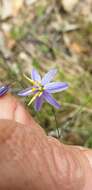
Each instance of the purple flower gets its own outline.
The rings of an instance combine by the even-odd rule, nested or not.
[[[0,86],[0,97],[1,97],[6,94],[9,90],[10,89],[9,85],[4,85],[6,86]]]
[[[19,96],[28,96],[33,95],[33,97],[30,101],[28,105],[30,105],[34,100],[34,107],[36,111],[39,111],[41,108],[44,101],[48,102],[50,104],[56,108],[59,109],[61,107],[57,101],[55,100],[51,94],[54,93],[62,91],[67,89],[68,88],[68,84],[63,82],[51,82],[53,79],[57,71],[56,69],[51,69],[49,72],[45,74],[45,75],[41,80],[41,77],[38,72],[34,69],[32,69],[31,75],[31,79],[25,75],[24,76],[31,84],[31,86],[30,87],[23,90],[18,93]]]

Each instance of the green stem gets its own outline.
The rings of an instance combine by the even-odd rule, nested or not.
[[[56,109],[52,108],[52,111],[54,115],[56,127],[58,136],[59,139],[60,137],[59,128],[58,127],[58,123],[55,110]]]

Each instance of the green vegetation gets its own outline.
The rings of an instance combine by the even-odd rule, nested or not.
[[[65,143],[70,144],[75,144],[84,146],[92,148],[92,23],[86,20],[85,17],[79,18],[82,17],[78,14],[74,14],[74,12],[70,15],[58,10],[58,4],[56,8],[51,8],[52,4],[47,4],[43,5],[39,2],[39,6],[33,6],[31,13],[29,8],[22,11],[19,15],[18,21],[14,25],[12,20],[11,23],[12,26],[9,32],[10,40],[14,40],[14,45],[9,49],[10,53],[9,57],[5,56],[3,51],[0,51],[0,81],[3,83],[14,83],[15,90],[17,91],[24,88],[23,87],[27,86],[26,82],[23,78],[23,73],[28,73],[30,76],[31,68],[34,67],[43,75],[46,72],[53,67],[57,67],[58,73],[56,77],[56,81],[65,81],[69,83],[69,89],[61,93],[55,95],[56,98],[61,105],[62,105],[61,110],[57,111],[57,109],[54,114],[51,106],[45,103],[43,106],[42,110],[38,113],[35,112],[32,105],[28,109],[29,111],[47,132],[47,134],[52,135],[58,138],[57,134],[55,118],[56,117],[58,127],[60,131],[60,136],[59,140]],[[70,28],[69,31],[63,31],[62,26],[67,22]],[[79,27],[72,30],[71,27],[72,23]],[[25,102],[26,107],[29,98],[19,100]],[[34,15],[31,16],[32,12]],[[22,23],[21,18],[23,18]]]

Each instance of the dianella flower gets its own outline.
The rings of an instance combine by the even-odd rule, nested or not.
[[[4,85],[0,86],[0,97],[1,97],[7,93],[9,91],[10,87],[9,85]]]
[[[33,95],[33,96],[28,105],[30,105],[33,101],[34,103],[34,107],[36,111],[39,111],[41,108],[44,101],[48,102],[50,104],[56,108],[59,109],[61,107],[59,103],[55,100],[51,94],[65,90],[68,88],[68,84],[64,82],[52,82],[52,81],[55,76],[57,71],[56,69],[52,69],[47,73],[45,75],[41,80],[41,77],[38,72],[34,69],[32,69],[31,76],[31,78],[30,78],[25,75],[24,76],[30,84],[30,87],[27,88],[23,90],[18,93],[19,96],[29,96]]]

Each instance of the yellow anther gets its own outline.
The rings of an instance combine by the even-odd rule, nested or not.
[[[35,85],[35,81],[34,81],[28,77],[24,74],[25,75],[23,75],[26,80],[33,85]]]
[[[24,74],[23,75],[24,77],[27,81],[33,85],[36,85],[41,87],[41,83],[37,81],[35,81],[31,79]]]
[[[39,98],[41,96],[43,92],[40,92],[39,94]]]
[[[33,92],[38,89],[35,88],[32,88],[32,92]]]
[[[35,94],[28,104],[29,107],[33,101],[37,98],[38,95],[39,97],[39,92],[36,94]]]

